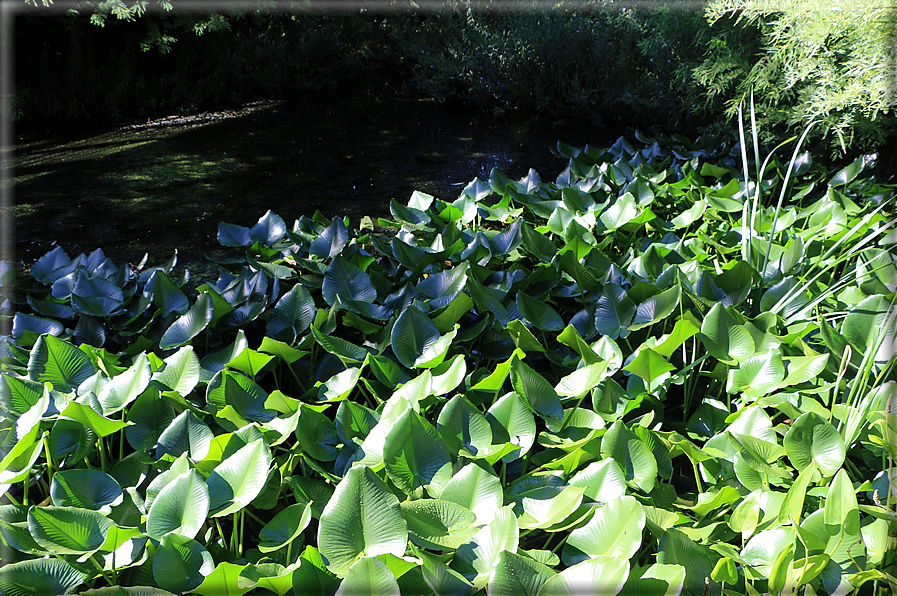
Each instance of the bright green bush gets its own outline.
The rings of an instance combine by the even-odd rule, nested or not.
[[[234,250],[219,279],[187,293],[173,266],[115,265],[99,251],[72,259],[59,247],[35,262],[18,282],[14,268],[2,264],[3,314],[13,331],[0,342],[0,545],[0,594],[61,594],[92,587],[88,594],[398,594],[580,594],[584,585],[602,593],[787,594],[809,585],[816,594],[841,594],[863,585],[879,594],[895,593],[895,402],[897,398],[895,339],[894,187],[875,184],[864,158],[831,173],[800,151],[752,164],[731,139],[639,138],[605,148],[557,146],[569,166],[552,182],[533,172],[515,182],[497,171],[446,200],[415,192],[407,203],[391,202],[392,217],[350,226],[343,219],[302,216],[291,226],[269,211],[253,227],[220,223],[218,240]]]
[[[695,72],[696,80],[709,91],[709,106],[715,109],[720,98],[724,99],[727,115],[734,117],[739,103],[752,92],[756,99],[760,127],[768,137],[783,139],[816,122],[813,135],[824,140],[834,149],[848,148],[854,153],[878,149],[897,132],[897,119],[893,111],[897,104],[897,49],[893,8],[875,0],[817,2],[813,0],[716,0],[707,7],[706,14],[719,34],[711,44],[707,60]],[[757,33],[761,37],[759,48],[756,40]]]

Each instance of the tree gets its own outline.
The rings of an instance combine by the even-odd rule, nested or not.
[[[814,136],[824,139],[833,149],[865,151],[882,146],[897,133],[897,119],[893,111],[897,104],[897,22],[894,2],[875,0],[715,0],[706,8],[706,18],[725,34],[739,28],[758,29],[762,40],[759,48],[735,48],[718,42],[703,64],[695,70],[696,79],[713,96],[724,96],[727,115],[734,116],[740,101],[753,92],[757,102],[757,111],[763,132],[772,137],[793,134],[814,122]]]

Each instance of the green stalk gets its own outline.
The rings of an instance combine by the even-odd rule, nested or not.
[[[30,477],[31,470],[32,469],[28,468],[23,482],[23,506],[29,506],[29,500],[28,495],[29,491]]]
[[[90,560],[105,579],[109,586],[114,586],[115,584],[106,573],[103,569],[102,565],[97,562],[93,554],[91,554],[89,558]]]
[[[214,517],[215,524],[223,546],[227,544],[227,539],[226,541],[225,535],[222,528],[220,524],[220,520],[217,516],[215,519]]]
[[[53,470],[52,459],[50,453],[48,441],[48,433],[44,433],[42,437],[43,447],[44,453],[47,463],[47,469],[48,479],[52,479],[53,474],[54,474]]]
[[[230,549],[234,554],[238,554],[237,546],[238,542],[238,535],[239,521],[238,519],[239,511],[235,511],[232,515],[232,520],[233,526],[232,530],[231,539]]]
[[[106,458],[105,453],[104,442],[102,438],[97,441],[97,445],[100,458],[101,467],[101,471],[106,472]]]
[[[240,528],[238,548],[238,553],[241,558],[243,555],[243,538],[245,526],[245,514],[243,509],[239,510],[240,518]]]
[[[696,484],[698,493],[703,493],[704,491],[700,478],[700,474],[697,463],[689,458],[692,464]]]

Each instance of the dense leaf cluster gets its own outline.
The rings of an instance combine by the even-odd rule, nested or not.
[[[557,146],[569,165],[553,183],[533,172],[515,181],[494,170],[488,181],[474,179],[452,202],[415,192],[407,203],[391,202],[391,217],[350,227],[344,219],[301,216],[291,227],[270,211],[251,227],[222,222],[218,241],[236,250],[217,282],[200,285],[190,297],[172,267],[116,266],[99,251],[72,259],[58,248],[36,261],[24,282],[8,267],[1,273],[7,308],[18,307],[2,346],[0,476],[0,534],[4,548],[0,593],[63,594],[86,584],[97,594],[527,594],[701,594],[788,593],[807,584],[817,593],[843,594],[866,583],[895,589],[893,456],[895,443],[895,291],[893,187],[876,184],[863,157],[836,173],[817,167],[807,153],[748,160],[744,144],[707,136],[698,139],[636,137],[605,148]]]

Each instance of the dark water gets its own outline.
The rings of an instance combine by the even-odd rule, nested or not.
[[[17,141],[14,174],[16,260],[28,265],[58,243],[72,256],[101,247],[116,263],[137,262],[148,252],[150,264],[161,264],[178,248],[180,263],[196,273],[208,268],[203,255],[225,256],[216,240],[218,222],[251,225],[270,208],[290,225],[298,217],[319,210],[327,217],[349,215],[354,221],[364,215],[387,216],[390,198],[404,203],[416,189],[448,201],[457,198],[466,183],[477,177],[486,179],[494,166],[512,178],[522,177],[533,167],[545,180],[554,180],[566,164],[549,152],[559,139],[577,146],[610,144],[617,135],[575,122],[555,122],[515,115],[489,115],[403,95],[319,96],[297,101],[259,104],[236,111],[122,124],[91,133],[24,135]]]

